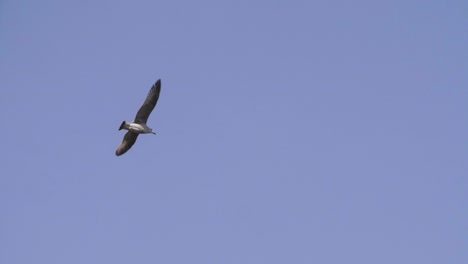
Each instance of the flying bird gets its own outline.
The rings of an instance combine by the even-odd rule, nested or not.
[[[138,111],[135,118],[133,122],[129,123],[124,120],[120,126],[119,131],[123,129],[128,130],[124,137],[122,142],[116,151],[116,155],[119,156],[125,153],[133,146],[136,141],[139,134],[147,134],[151,133],[155,135],[157,134],[150,128],[146,124],[149,116],[155,107],[159,97],[161,88],[161,80],[159,79],[152,87],[149,92],[144,102]]]

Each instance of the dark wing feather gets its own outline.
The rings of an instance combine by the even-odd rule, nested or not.
[[[146,124],[147,121],[149,116],[155,107],[159,97],[161,88],[161,80],[158,80],[152,87],[149,92],[143,104],[139,110],[135,118],[134,122],[137,123],[142,124]]]
[[[136,141],[139,134],[129,131],[125,134],[125,135],[122,142],[116,151],[116,155],[119,156],[125,153],[133,146]]]

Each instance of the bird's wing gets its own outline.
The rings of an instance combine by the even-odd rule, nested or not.
[[[129,131],[125,134],[125,135],[122,142],[116,151],[116,155],[119,156],[125,153],[133,146],[136,141],[139,134]]]
[[[134,122],[137,123],[142,124],[146,124],[147,121],[149,116],[156,105],[156,104],[158,100],[161,88],[161,80],[158,80],[152,87],[149,92],[143,104],[140,108],[135,118]]]

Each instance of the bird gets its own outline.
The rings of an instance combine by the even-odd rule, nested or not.
[[[115,153],[118,156],[120,156],[127,152],[135,143],[139,134],[148,134],[150,133],[156,135],[156,134],[151,128],[146,125],[148,118],[155,107],[157,102],[159,98],[161,87],[161,80],[159,79],[151,88],[147,95],[147,97],[138,111],[135,118],[133,122],[130,123],[125,121],[122,122],[119,128],[119,131],[123,129],[128,131],[125,135],[121,143],[117,149]]]

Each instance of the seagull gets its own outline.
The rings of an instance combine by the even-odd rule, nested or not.
[[[157,134],[150,128],[146,124],[149,116],[155,107],[159,97],[161,88],[161,80],[159,79],[152,87],[149,92],[143,104],[138,111],[134,120],[132,123],[130,123],[123,121],[119,128],[119,131],[123,129],[128,131],[125,135],[122,142],[116,151],[116,155],[119,156],[125,153],[133,146],[136,141],[139,134],[147,134],[151,133],[155,135]]]

